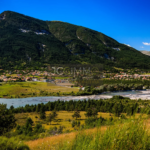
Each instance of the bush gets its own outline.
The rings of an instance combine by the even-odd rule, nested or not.
[[[48,132],[49,132],[50,135],[61,134],[63,131],[64,126],[63,128],[63,126],[59,126],[59,128],[55,127],[51,127]]]
[[[100,116],[100,118],[93,118],[93,117],[91,117],[85,120],[85,125],[87,128],[92,128],[93,127],[104,125],[108,124],[108,122],[110,122],[111,120],[108,121],[107,119],[105,119],[102,117]],[[109,123],[110,124],[110,123]]]
[[[28,146],[24,144],[20,141],[17,140],[13,138],[9,138],[9,139],[5,137],[0,137],[0,149],[3,150],[30,150]]]
[[[80,121],[77,121],[73,120],[72,123],[72,127],[76,127],[75,126],[79,127],[80,125]]]
[[[45,129],[41,126],[43,125],[39,123],[37,124],[36,125],[34,129],[34,133],[40,133],[45,132]]]

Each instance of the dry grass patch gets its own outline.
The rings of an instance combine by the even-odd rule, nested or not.
[[[33,141],[29,141],[25,143],[30,147],[31,150],[41,150],[39,149],[43,150],[45,149],[46,150],[54,150],[58,148],[58,145],[59,147],[62,143],[66,142],[70,143],[71,142],[75,139],[76,135],[81,131],[77,132],[73,132],[65,134],[61,134],[56,136],[46,137],[47,138],[38,139]],[[97,130],[101,130],[102,132],[106,131],[107,127],[105,126],[102,127],[98,129],[97,128],[91,129],[87,129],[83,131],[80,132],[87,134],[88,135],[98,132],[97,131]]]

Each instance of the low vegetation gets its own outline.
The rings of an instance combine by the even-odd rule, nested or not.
[[[108,127],[106,131],[104,132],[100,131],[102,130],[97,130],[97,132],[93,132],[89,134],[88,134],[84,132],[79,132],[71,142],[64,141],[63,143],[59,143],[61,144],[55,149],[64,150],[85,150],[83,149],[89,150],[93,149],[94,150],[130,150],[128,149],[136,150],[140,150],[140,149],[144,150],[148,150],[150,146],[150,135],[146,129],[146,127],[142,120],[137,119],[139,120],[131,120],[127,123],[121,125],[121,126],[118,124],[114,126]]]
[[[8,138],[0,136],[0,149],[3,150],[30,150],[30,148],[21,141],[17,139],[13,138]]]
[[[124,98],[120,96],[114,96],[113,98],[106,100],[101,100],[65,101],[60,101],[48,102],[47,104],[29,105],[22,107],[15,108],[12,106],[7,110],[6,105],[0,104],[3,109],[0,113],[1,118],[2,122],[0,125],[1,132],[1,136],[3,143],[4,149],[10,146],[10,143],[5,141],[12,141],[12,148],[19,147],[20,146],[23,150],[34,149],[34,150],[39,149],[63,149],[70,149],[74,150],[79,149],[91,149],[92,147],[95,149],[117,149],[125,147],[127,150],[131,145],[131,149],[145,149],[149,146],[149,142],[144,142],[149,140],[149,132],[146,130],[149,125],[145,119],[149,118],[150,111],[149,106],[150,101],[135,100],[131,100],[128,98]],[[59,136],[62,140],[56,138],[56,142],[48,141],[55,136]],[[16,145],[15,140],[20,141],[21,145]],[[43,145],[41,142],[35,143],[42,140],[41,137],[44,140]],[[1,125],[6,124],[5,128]],[[140,139],[141,143],[142,144],[138,144]],[[23,143],[27,144],[28,146],[24,145]],[[145,126],[141,125],[145,123]],[[69,136],[73,136],[70,139]],[[114,141],[115,138],[118,141]]]
[[[16,82],[12,83],[14,82],[10,83],[1,83],[0,86],[0,97],[9,98],[18,98],[29,97],[46,96],[52,96],[67,95],[71,95],[72,93],[76,93],[80,90],[77,88],[73,88],[67,87],[57,86],[51,83],[39,82]]]

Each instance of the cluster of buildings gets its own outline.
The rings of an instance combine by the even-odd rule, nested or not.
[[[42,71],[34,70],[36,71],[31,70],[33,71],[25,70],[15,70],[12,72],[11,72],[7,70],[8,71],[6,71],[0,75],[0,81],[3,82],[22,82],[33,81],[38,82],[36,81],[43,82],[51,82],[56,84],[59,83],[67,83],[70,81],[67,79],[56,79],[53,77],[58,75],[51,73],[50,73],[46,71]]]
[[[143,75],[135,74],[131,75],[127,74],[121,75],[116,74],[112,77],[109,78],[112,79],[121,79],[119,80],[124,79],[141,79],[146,80],[150,79],[150,75]]]

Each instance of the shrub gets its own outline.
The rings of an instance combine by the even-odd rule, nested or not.
[[[76,127],[75,126],[79,127],[80,125],[80,121],[77,121],[73,120],[72,123],[72,127]]]
[[[38,125],[37,123],[34,129],[34,133],[40,133],[45,132],[44,127],[43,129],[42,124],[38,123]]]
[[[9,139],[5,137],[0,137],[0,149],[3,150],[30,150],[29,147],[20,141],[17,140],[13,138],[9,138]]]
[[[59,126],[59,128],[55,127],[51,127],[48,132],[49,132],[50,135],[61,134],[63,131],[64,126],[63,128],[63,126]]]

